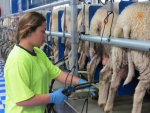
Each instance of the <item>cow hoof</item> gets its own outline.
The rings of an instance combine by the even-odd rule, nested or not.
[[[104,110],[105,112],[106,113],[112,113],[112,112],[111,108],[106,108],[106,106]]]
[[[98,101],[98,105],[104,109],[106,104],[107,103],[99,102]]]
[[[91,98],[95,100],[98,100],[98,93],[96,92],[92,92],[91,94]]]

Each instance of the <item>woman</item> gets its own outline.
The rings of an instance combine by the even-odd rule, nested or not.
[[[55,79],[65,84],[65,80],[68,74],[62,71],[57,67],[52,64],[46,56],[44,52],[37,47],[39,47],[45,42],[46,38],[45,29],[46,31],[46,19],[40,14],[36,12],[30,12],[25,14],[24,14],[19,22],[17,31],[17,35],[16,37],[17,43],[9,55],[6,62],[4,72],[6,88],[6,102],[5,113],[44,113],[47,103],[61,104],[64,100],[68,100],[66,96],[61,93],[63,89],[59,89],[53,93],[49,93],[49,81],[53,79]],[[85,81],[76,77],[73,77],[72,84],[76,85]],[[66,83],[69,84],[71,80],[72,75],[69,75],[67,80]]]

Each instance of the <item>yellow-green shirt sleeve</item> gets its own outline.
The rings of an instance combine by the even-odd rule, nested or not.
[[[46,64],[48,71],[49,80],[55,79],[61,72],[61,71],[57,66],[53,65],[44,52],[38,48],[35,48],[42,56],[46,63]]]
[[[61,71],[57,66],[53,65],[49,59],[48,58],[46,59],[47,65],[49,76],[50,81],[51,80],[56,78],[61,72]]]

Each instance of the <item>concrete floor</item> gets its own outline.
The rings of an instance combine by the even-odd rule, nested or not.
[[[131,113],[133,100],[133,95],[128,95],[126,96],[116,96],[113,110],[113,113]],[[104,113],[103,108],[99,107],[97,104],[97,100],[94,100],[89,97],[88,100],[89,100],[88,107],[88,113]],[[74,99],[69,98],[69,104],[71,104],[73,108],[74,108],[80,113],[81,113],[82,107],[83,107],[84,99],[72,100]],[[148,94],[147,93],[144,99],[142,110],[142,113],[150,113],[150,95]],[[54,86],[53,90],[54,88],[54,90],[60,88],[60,87],[64,87],[64,84],[58,83],[60,82],[55,81]],[[80,94],[77,95],[83,96],[88,95],[84,93],[80,93]],[[84,109],[83,113],[86,113],[86,110]],[[64,112],[59,112],[62,113]]]

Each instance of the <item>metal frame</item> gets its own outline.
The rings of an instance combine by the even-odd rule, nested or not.
[[[21,15],[21,14],[29,12],[34,11],[40,10],[53,7],[56,6],[70,3],[71,7],[71,24],[72,28],[70,29],[72,29],[71,33],[72,37],[71,41],[72,55],[71,59],[72,63],[71,62],[71,67],[75,67],[74,66],[76,67],[72,69],[72,74],[77,76],[78,68],[76,56],[77,56],[77,50],[78,38],[79,38],[78,36],[77,29],[77,10],[78,0],[64,0],[66,1],[61,1],[52,3],[45,5],[35,8],[30,9],[23,11],[22,10],[22,3],[20,0],[19,5],[19,13],[8,15],[6,16],[5,14],[3,18],[2,16],[0,19],[6,18],[9,17],[16,15],[22,16]],[[77,37],[78,37],[77,39],[76,37]]]
[[[49,4],[45,5],[35,8],[30,9],[25,11],[20,12],[23,13],[24,13],[32,11],[40,10],[53,7],[56,6],[70,3],[71,7],[71,34],[66,33],[65,36],[67,38],[71,38],[71,47],[72,51],[71,64],[72,68],[74,66],[76,67],[72,69],[72,74],[76,76],[78,71],[76,58],[77,52],[77,48],[79,40],[79,36],[77,32],[77,9],[78,1],[80,0],[67,0],[63,1],[56,2]],[[150,51],[150,42],[148,41],[130,40],[130,39],[112,38],[112,36],[108,42],[108,37],[104,37],[88,35],[81,35],[81,40],[83,40],[100,43],[107,44],[109,44],[121,47],[129,48],[139,50],[146,51]],[[51,31],[51,35],[56,36],[63,36],[63,33],[61,32],[52,32]],[[14,14],[11,14],[0,18],[1,19],[12,16],[14,16]],[[46,31],[46,34],[49,35],[50,33],[49,31]],[[16,14],[19,15],[19,13]],[[20,4],[21,6],[21,3]]]
[[[41,10],[49,8],[56,6],[62,5],[64,4],[68,4],[71,3],[69,2],[73,0],[65,0],[66,1],[61,1],[48,4],[35,8],[29,9],[21,12],[24,13],[25,13],[33,11]],[[13,16],[15,15],[15,16],[20,14],[18,13],[14,13],[16,14],[11,14],[6,16],[0,17],[0,19],[1,19]],[[4,1],[5,1],[6,0],[4,0]]]
[[[78,49],[77,51],[78,47],[79,37],[78,35],[77,28],[78,23],[77,25],[78,21],[77,23],[77,14],[78,16],[77,10],[78,0],[70,0],[71,2],[70,6],[71,4],[71,37],[72,35],[71,40],[71,68],[69,69],[72,69],[71,72],[72,75],[77,76],[78,74],[78,58],[77,60],[78,56]]]
[[[11,30],[14,30],[14,28],[12,27],[0,26],[0,28]]]
[[[9,4],[10,10],[10,14],[12,12],[12,8],[11,4],[12,0],[9,0],[9,2],[10,6]]]
[[[26,0],[26,8],[28,11],[29,7],[29,0]]]

